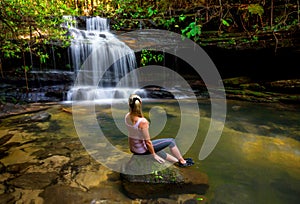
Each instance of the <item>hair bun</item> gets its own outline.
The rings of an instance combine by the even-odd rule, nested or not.
[[[136,101],[134,102],[136,106],[137,105],[140,103],[140,102],[138,98],[133,99]]]
[[[134,94],[133,94],[131,95],[130,95],[129,99],[128,103],[129,101],[129,105],[133,110],[134,106],[140,105],[138,104],[141,104],[141,99],[138,95]]]

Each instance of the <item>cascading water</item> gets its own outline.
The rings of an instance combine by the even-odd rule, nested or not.
[[[133,89],[137,89],[138,86],[137,79],[133,71],[137,66],[134,52],[124,43],[119,40],[110,32],[108,20],[103,18],[97,17],[86,18],[86,24],[85,29],[79,29],[77,24],[73,17],[65,17],[66,22],[63,26],[67,27],[72,38],[70,49],[71,58],[74,71],[77,77],[74,87],[68,92],[68,101],[83,100],[93,100],[119,98],[128,97],[129,93],[133,92]]]

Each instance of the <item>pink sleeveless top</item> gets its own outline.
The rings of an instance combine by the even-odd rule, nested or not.
[[[129,124],[127,121],[127,120],[129,116],[129,112],[125,117],[125,123],[127,127],[128,133],[128,140],[131,152],[139,154],[142,154],[146,152],[147,150],[147,148],[145,140],[143,135],[141,129],[139,129],[139,124],[143,121],[148,121],[144,118],[139,118],[137,122],[133,125]]]

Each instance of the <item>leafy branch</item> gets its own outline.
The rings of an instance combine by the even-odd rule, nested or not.
[[[160,54],[161,53],[156,53],[150,50],[147,50],[143,49],[141,53],[141,59],[140,64],[143,66],[149,65],[151,63],[159,63],[163,61],[164,59],[164,55]]]

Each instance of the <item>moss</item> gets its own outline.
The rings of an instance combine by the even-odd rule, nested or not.
[[[224,79],[223,82],[225,86],[240,86],[242,84],[251,83],[251,79],[248,77],[234,77],[236,78],[232,78]]]

